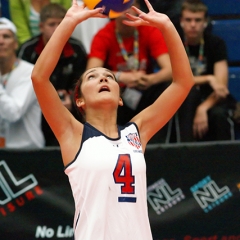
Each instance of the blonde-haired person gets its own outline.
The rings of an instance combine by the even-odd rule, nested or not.
[[[17,34],[18,40],[20,45],[30,38],[39,34],[40,33],[39,26],[40,19],[39,18],[41,9],[50,3],[57,3],[61,5],[67,10],[71,5],[71,0],[17,0],[11,0],[9,1],[10,7],[9,5],[10,15],[11,19],[16,26],[18,31]]]
[[[146,1],[149,10],[147,14],[134,7],[137,16],[127,14],[129,20],[125,20],[124,23],[131,26],[150,25],[158,28],[164,36],[169,51],[173,74],[173,80],[171,84],[159,97],[154,103],[135,116],[129,123],[123,126],[117,126],[117,108],[121,106],[123,102],[120,96],[120,89],[113,72],[103,67],[89,69],[82,75],[77,84],[76,91],[76,104],[80,111],[84,114],[86,122],[83,124],[75,119],[63,106],[56,92],[49,79],[64,46],[77,24],[91,17],[102,17],[102,8],[87,10],[83,5],[79,6],[76,0],[73,0],[73,4],[47,44],[37,61],[32,74],[32,79],[35,91],[43,113],[49,123],[59,142],[66,174],[68,175],[75,202],[74,235],[76,240],[90,240],[94,239],[103,240],[109,239],[120,240],[151,240],[152,236],[147,212],[146,189],[146,167],[144,157],[144,152],[149,139],[172,117],[188,94],[193,84],[193,78],[189,62],[180,38],[172,23],[166,15],[155,12],[147,0]]]

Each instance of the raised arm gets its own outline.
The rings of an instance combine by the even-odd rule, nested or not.
[[[66,15],[48,42],[38,59],[33,70],[32,75],[32,80],[33,84],[40,106],[45,117],[47,121],[54,133],[60,144],[60,145],[65,144],[66,140],[72,139],[77,126],[79,130],[80,123],[76,121],[74,117],[70,113],[63,105],[55,89],[49,80],[50,76],[52,73],[58,61],[64,46],[68,40],[76,26],[81,22],[88,18],[93,17],[104,17],[100,12],[103,10],[100,8],[93,10],[87,10],[84,5],[78,6],[77,1],[73,0],[72,7],[67,11]]]
[[[168,122],[178,109],[185,99],[194,83],[193,77],[188,58],[181,40],[173,24],[165,14],[155,12],[150,3],[146,0],[145,1],[150,13],[144,13],[135,7],[131,7],[138,13],[138,18],[127,13],[127,17],[131,20],[124,21],[124,23],[131,26],[148,25],[157,27],[162,33],[166,42],[169,53],[172,69],[172,75],[173,79],[172,83],[158,98],[154,103],[134,117],[132,121],[136,122],[139,128],[142,144],[145,147],[150,138]]]

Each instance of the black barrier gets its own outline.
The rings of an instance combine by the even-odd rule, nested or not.
[[[155,240],[160,239],[208,240],[240,240],[240,152],[240,147],[239,142],[230,143],[228,142],[221,143],[161,146],[149,147],[146,152],[147,166],[148,192],[149,214],[153,234]]]
[[[59,149],[46,149],[42,150],[23,151],[13,150],[0,150],[0,184],[1,188],[0,199],[0,211],[1,219],[0,240],[22,240],[45,239],[72,239],[72,229],[74,205],[69,183],[67,177],[63,171],[63,166]]]
[[[240,142],[223,142],[203,144],[173,145],[148,145],[146,152],[148,190],[147,201],[148,199],[149,216],[154,240],[218,240],[240,240],[240,169],[239,165],[240,147]],[[27,151],[21,150],[0,150],[0,214],[1,218],[0,233],[0,240],[64,239],[72,239],[73,232],[72,228],[74,205],[69,183],[67,177],[64,173],[59,148],[46,148],[48,149]]]

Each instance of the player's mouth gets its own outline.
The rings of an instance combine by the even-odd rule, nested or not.
[[[108,86],[105,85],[101,86],[101,87],[99,91],[100,92],[98,93],[103,92],[105,91],[110,92],[110,90]]]

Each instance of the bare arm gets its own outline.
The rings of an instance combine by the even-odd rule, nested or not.
[[[97,16],[102,17],[100,13],[101,9],[90,10],[84,9],[84,6],[78,6],[77,1],[73,0],[73,4],[47,44],[39,57],[32,72],[32,82],[42,111],[47,121],[59,142],[62,150],[64,163],[66,164],[75,157],[70,155],[71,151],[75,154],[74,144],[76,141],[79,148],[80,140],[79,135],[81,135],[83,125],[76,120],[62,103],[55,89],[49,80],[50,77],[59,59],[63,48],[76,26],[81,22],[90,17]]]
[[[160,29],[163,35],[167,45],[169,53],[172,69],[172,73],[173,81],[171,85],[161,94],[155,102],[132,119],[138,125],[141,137],[142,144],[144,148],[151,137],[160,129],[167,123],[177,110],[185,99],[194,83],[192,73],[187,55],[181,40],[173,24],[166,15],[155,12],[149,2],[145,0],[149,10],[148,15],[139,10],[134,7],[133,8],[139,15],[141,17],[135,17],[128,14],[127,15],[133,22],[129,21],[125,21],[126,24],[133,26],[145,25],[149,25],[154,26]]]

